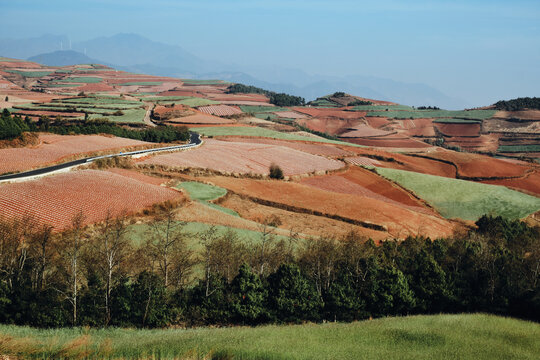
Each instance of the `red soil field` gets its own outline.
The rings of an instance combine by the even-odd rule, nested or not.
[[[501,185],[536,196],[540,196],[540,170],[535,170],[521,178],[517,179],[490,180],[482,181],[484,183],[497,185]]]
[[[358,156],[356,157],[349,157],[345,158],[346,162],[354,165],[363,166],[373,166],[377,167],[383,165],[377,160],[366,157]]]
[[[212,139],[208,139],[203,146],[189,151],[170,153],[147,158],[140,163],[145,164],[152,164],[183,168],[206,168],[228,173],[245,173],[268,174],[270,164],[275,163],[281,167],[285,175],[295,175],[313,172],[339,169],[345,165],[341,162],[310,154],[281,146],[249,143],[237,143]]]
[[[220,137],[220,140],[233,142],[254,143],[272,145],[288,147],[315,155],[319,155],[327,157],[339,157],[351,155],[351,153],[332,145],[321,144],[309,142],[294,141],[290,141],[266,138],[248,137],[231,136],[229,137]]]
[[[415,198],[409,193],[387,180],[368,170],[354,166],[345,172],[333,175],[312,177],[302,180],[300,183],[316,187],[323,190],[345,194],[360,195],[380,200],[428,214],[435,215],[434,211],[424,206],[423,203]]]
[[[77,88],[77,91],[92,92],[105,92],[114,91],[113,87],[104,83],[91,83]]]
[[[302,113],[307,114],[313,117],[321,118],[326,117],[330,117],[342,119],[363,119],[367,112],[354,111],[350,111],[338,110],[330,108],[318,108],[300,107],[296,107],[292,110]]]
[[[443,135],[451,137],[457,136],[458,137],[475,137],[480,135],[481,128],[481,124],[461,124],[439,123],[433,123],[437,128]]]
[[[374,157],[380,162],[379,166],[389,168],[411,171],[428,174],[453,178],[456,176],[456,171],[454,166],[435,160],[428,159],[396,153],[390,153],[382,150],[348,147],[344,149],[357,153],[359,156]]]
[[[441,149],[436,151],[425,154],[426,156],[433,159],[439,159],[451,162],[457,167],[460,176],[478,178],[516,177],[523,176],[529,168],[529,166],[513,163],[501,160],[484,155],[450,151]]]
[[[114,217],[125,210],[129,212],[135,212],[159,202],[179,198],[182,194],[171,189],[153,185],[109,172],[94,170],[82,170],[65,173],[25,182],[8,184],[0,186],[0,216],[11,218],[20,218],[26,215],[34,216],[40,223],[53,225],[56,230],[62,230],[69,226],[72,219],[76,214],[82,211],[86,217],[86,224],[98,222],[104,219],[109,209]]]
[[[26,170],[47,165],[75,155],[89,154],[94,152],[128,148],[133,147],[149,146],[153,144],[136,140],[121,138],[96,135],[68,135],[40,134],[40,138],[41,144],[35,147],[13,148],[0,149],[0,173],[13,172]]]
[[[366,125],[359,125],[354,128],[344,133],[340,134],[340,137],[345,138],[349,138],[370,137],[377,137],[384,136],[392,134],[387,131],[376,129]]]
[[[54,111],[28,110],[17,110],[15,113],[23,115],[36,116],[38,117],[43,115],[53,117],[59,116],[64,117],[75,117],[84,116],[84,113],[70,112],[58,112]]]
[[[342,194],[321,190],[313,187],[295,183],[279,181],[242,179],[216,176],[203,178],[214,184],[238,193],[290,206],[319,211],[325,214],[342,216],[343,217],[385,226],[392,237],[404,239],[408,235],[424,234],[432,237],[449,236],[458,228],[456,224],[441,218],[417,212],[380,200],[358,195]]]
[[[266,96],[257,94],[209,94],[208,98],[214,100],[222,102],[222,101],[239,102],[237,101],[243,102],[248,101],[246,102],[251,102],[264,103],[268,106],[269,100]]]
[[[119,168],[111,168],[106,171],[126,177],[130,178],[146,183],[154,185],[160,185],[167,182],[169,180],[164,178],[146,175],[138,171],[134,170]]]
[[[203,113],[218,116],[228,116],[238,114],[242,114],[242,111],[237,107],[230,106],[226,105],[211,105],[209,106],[203,106],[198,108],[199,111]]]
[[[512,118],[512,117],[521,119],[540,120],[540,110],[534,110],[530,109],[532,110],[514,111],[497,111],[494,116],[494,117],[499,118]]]
[[[268,103],[261,102],[255,101],[227,101],[219,100],[222,104],[227,105],[237,105],[256,106],[273,106]]]
[[[205,125],[212,124],[233,124],[234,120],[222,118],[210,115],[197,112],[196,114],[183,117],[177,118],[168,119],[167,122],[178,124],[207,124]]]
[[[308,117],[304,114],[299,113],[294,111],[279,111],[273,113],[279,117],[284,118],[300,119]]]
[[[326,118],[308,118],[304,119],[298,119],[297,122],[302,125],[307,127],[312,130],[332,134],[339,134],[345,132],[349,129],[357,126],[362,124],[362,120],[356,119],[350,119]]]
[[[179,96],[198,97],[205,97],[203,96],[205,95],[200,93],[195,90],[168,90],[170,91],[165,91],[158,94],[158,96]]]
[[[387,118],[381,117],[365,117],[365,121],[366,121],[368,125],[374,128],[380,128],[384,126],[389,124],[390,122]]]
[[[429,148],[433,146],[418,140],[408,138],[398,135],[390,135],[385,137],[375,138],[346,138],[345,140],[349,142],[365,146],[376,147],[390,148],[411,149],[416,149]]]

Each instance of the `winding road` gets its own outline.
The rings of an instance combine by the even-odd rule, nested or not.
[[[122,152],[115,154],[94,157],[90,157],[72,161],[47,167],[28,171],[14,174],[9,174],[0,176],[0,182],[17,181],[22,181],[31,179],[37,177],[51,174],[56,172],[65,171],[78,166],[89,163],[99,159],[108,158],[119,156],[139,156],[152,153],[167,151],[179,150],[192,148],[201,145],[202,141],[198,133],[190,132],[190,144],[176,145],[165,147],[148,149],[129,152]]]

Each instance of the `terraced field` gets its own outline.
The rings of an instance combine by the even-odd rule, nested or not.
[[[531,196],[500,186],[483,184],[469,181],[447,178],[407,171],[376,167],[377,173],[411,191],[432,205],[442,215],[447,218],[458,218],[475,221],[485,214],[505,217],[511,219],[520,219],[540,210],[540,198]]]
[[[181,182],[177,187],[186,191],[189,195],[190,199],[198,201],[205,205],[233,216],[240,216],[236,212],[232,210],[215,204],[210,201],[223,197],[227,194],[227,190],[222,188],[198,182]]]
[[[89,224],[103,220],[106,216],[109,209],[113,215],[118,215],[125,210],[130,213],[136,212],[157,203],[180,198],[180,194],[176,191],[159,186],[153,185],[131,178],[109,172],[94,170],[80,170],[46,177],[21,183],[5,184],[0,186],[0,216],[17,217],[21,218],[26,215],[32,215],[40,223],[53,225],[56,230],[61,230],[69,226],[73,217],[81,211],[86,216],[85,223]]]

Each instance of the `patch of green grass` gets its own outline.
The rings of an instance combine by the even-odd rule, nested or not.
[[[149,96],[147,97],[141,97],[144,101],[155,102],[171,101],[171,102],[184,100],[192,98],[188,96]]]
[[[280,111],[288,111],[289,109],[281,107],[273,106],[252,105],[241,105],[240,107],[243,112],[248,113],[264,113]]]
[[[191,199],[198,201],[212,208],[234,216],[239,216],[239,214],[232,210],[218,205],[210,202],[208,202],[224,196],[227,194],[227,190],[223,188],[215,186],[197,182],[182,182],[176,187],[183,189],[187,191]]]
[[[86,84],[96,83],[100,83],[102,80],[102,78],[96,77],[68,77],[60,80],[58,81],[61,82],[81,83],[88,83]]]
[[[219,104],[219,102],[207,99],[201,98],[191,97],[193,98],[189,98],[179,101],[179,103],[190,107],[195,107],[202,106]]]
[[[193,182],[184,182],[180,183],[177,187],[183,189],[187,191],[191,199],[196,200],[205,201],[209,201],[217,199],[226,195],[227,194],[227,190],[223,188],[219,187],[198,182]]]
[[[371,111],[367,113],[367,116],[383,117],[400,119],[419,118],[453,118],[483,120],[491,118],[495,114],[496,110],[462,110],[458,111],[442,110],[413,110],[411,111]]]
[[[413,110],[413,108],[409,106],[403,105],[359,105],[354,107],[350,110],[355,111],[381,111],[406,110]]]
[[[253,115],[255,116],[254,117],[265,120],[269,120],[267,119],[274,120],[278,118],[279,117],[275,114],[271,113],[257,113]]]
[[[117,116],[106,115],[106,118],[113,122],[122,123],[144,123],[144,118],[146,114],[146,110],[138,108],[136,109],[121,110],[123,113],[123,115]],[[90,115],[90,119],[102,118],[102,116],[95,114]]]
[[[338,107],[342,106],[334,102],[324,98],[320,98],[310,102],[310,104],[311,106],[315,107],[330,108]]]
[[[164,83],[162,82],[156,82],[150,81],[146,82],[142,81],[143,82],[130,82],[118,84],[116,85],[123,86],[148,86],[161,85]]]
[[[191,128],[190,130],[206,136],[247,136],[262,137],[285,140],[308,141],[350,146],[357,147],[365,147],[356,144],[322,138],[311,137],[288,133],[284,133],[269,129],[258,127],[243,127],[238,126],[234,127],[201,127]]]
[[[74,358],[83,358],[86,351],[92,358],[127,359],[158,358],[162,359],[185,358],[230,359],[408,359],[422,360],[463,359],[487,360],[510,359],[537,359],[540,352],[540,325],[536,323],[484,314],[467,314],[463,315],[439,315],[386,318],[350,323],[339,323],[220,328],[172,329],[92,329],[76,328],[54,329],[37,329],[8,325],[0,326],[3,354],[19,358],[58,358],[63,349],[71,349]],[[74,345],[78,339],[81,344],[78,348]],[[87,341],[81,340],[84,335]]]
[[[376,168],[376,172],[384,177],[393,181],[411,191],[434,207],[441,215],[447,218],[458,218],[475,221],[485,214],[497,216],[499,215],[511,219],[519,219],[540,210],[540,198],[527,195],[501,186],[491,185],[456,179],[386,168]]]
[[[193,85],[218,85],[229,84],[229,83],[222,80],[211,80],[213,79],[208,80],[188,79],[182,79],[182,81],[184,84]]]
[[[141,106],[141,102],[137,101],[129,100],[122,98],[118,96],[93,96],[91,97],[80,97],[56,100],[55,102],[62,103],[72,103],[95,104],[129,104]]]
[[[456,118],[438,118],[440,119],[436,119],[432,122],[437,123],[444,123],[463,124],[478,124],[482,122],[481,120],[466,119]]]
[[[60,83],[56,83],[52,84],[49,84],[45,86],[50,88],[65,87],[78,87],[82,86],[82,84],[72,83],[68,83],[64,84]]]
[[[521,152],[540,152],[540,145],[538,144],[531,144],[527,145],[500,145],[497,151],[500,152],[505,152],[509,153],[514,152],[520,153]]]
[[[32,78],[36,77],[43,77],[48,75],[52,73],[54,71],[29,71],[9,70],[3,70],[6,72],[11,73],[18,74],[24,77],[28,77]]]

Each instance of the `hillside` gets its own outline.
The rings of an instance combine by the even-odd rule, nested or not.
[[[213,359],[259,359],[263,358],[282,359],[382,359],[506,359],[510,358],[535,359],[540,351],[540,326],[534,323],[487,315],[436,315],[396,318],[389,318],[345,324],[337,324],[249,327],[213,329],[206,328],[187,330],[134,330],[124,329],[90,330],[86,329],[40,330],[0,325],[1,354],[29,358],[62,357],[67,359],[85,357],[134,359],[156,357],[167,359],[202,357]]]

